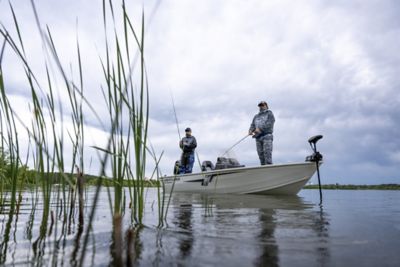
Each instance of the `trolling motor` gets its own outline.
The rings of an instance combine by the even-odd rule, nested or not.
[[[310,137],[308,140],[309,143],[314,153],[311,155],[306,157],[306,161],[314,162],[316,163],[318,180],[320,197],[320,205],[322,202],[322,192],[320,179],[319,166],[319,162],[322,161],[323,157],[322,154],[321,154],[317,151],[316,144],[319,140],[323,138],[323,136],[321,135],[315,135],[317,136]]]

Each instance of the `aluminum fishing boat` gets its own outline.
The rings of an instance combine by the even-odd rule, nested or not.
[[[303,163],[280,164],[257,166],[259,167],[242,167],[212,170],[197,173],[167,176],[162,178],[164,185],[165,193],[176,192],[216,193],[250,194],[248,193],[263,194],[275,194],[294,195],[298,193],[301,189],[309,180],[316,171],[316,162],[305,162]]]
[[[310,145],[314,145],[314,153],[306,158],[305,162],[296,163],[267,165],[252,167],[246,167],[238,163],[237,160],[230,158],[218,158],[215,168],[209,160],[202,163],[202,172],[198,173],[182,174],[175,174],[170,176],[166,176],[161,179],[166,193],[179,192],[210,193],[252,194],[273,194],[294,195],[298,193],[314,174],[322,163],[322,155],[316,151],[315,143],[323,136],[318,135],[309,139]]]

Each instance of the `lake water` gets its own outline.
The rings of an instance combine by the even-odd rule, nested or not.
[[[323,205],[319,205],[319,190],[303,190],[296,196],[220,195],[178,194],[172,195],[165,226],[157,229],[158,221],[157,197],[155,189],[148,189],[144,219],[145,226],[135,234],[134,251],[137,266],[400,266],[400,191],[356,190],[323,190]],[[66,232],[62,233],[61,222],[57,223],[46,238],[39,240],[41,211],[39,202],[35,215],[31,213],[31,193],[25,193],[19,214],[10,219],[5,208],[0,216],[0,265],[61,265],[68,266],[75,265],[80,255],[85,233],[79,230],[77,222],[72,224]],[[89,266],[108,266],[112,261],[110,250],[114,247],[111,237],[112,223],[107,192],[102,191],[92,230],[89,235],[84,265]],[[127,212],[123,219],[124,230],[128,229],[131,222]],[[94,192],[89,189],[87,194],[88,200],[87,215]]]

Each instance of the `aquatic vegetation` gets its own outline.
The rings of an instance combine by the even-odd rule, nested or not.
[[[6,239],[2,240],[1,265],[7,260],[7,239],[19,212],[19,204],[22,198],[21,190],[30,188],[32,202],[30,214],[31,220],[26,229],[27,234],[33,241],[32,224],[40,216],[40,230],[36,239],[32,242],[33,262],[40,264],[43,260],[43,256],[47,241],[53,236],[52,261],[57,262],[60,256],[58,253],[60,245],[73,231],[76,214],[78,214],[78,222],[76,230],[76,244],[70,263],[74,266],[84,264],[96,210],[101,188],[107,185],[110,214],[110,222],[113,226],[113,242],[111,253],[116,264],[123,262],[122,251],[124,245],[122,217],[129,216],[131,224],[126,231],[133,243],[143,225],[145,193],[145,187],[151,183],[145,179],[146,164],[148,155],[155,163],[155,168],[151,177],[156,176],[157,180],[152,185],[158,188],[158,198],[159,226],[163,225],[167,210],[164,206],[164,196],[161,192],[158,179],[159,175],[158,164],[162,155],[158,156],[148,142],[149,104],[149,91],[144,57],[145,41],[145,16],[142,12],[140,31],[136,32],[124,1],[116,8],[112,2],[102,0],[105,50],[104,56],[100,56],[100,62],[103,73],[104,82],[101,88],[108,117],[107,120],[100,116],[85,94],[85,74],[83,70],[84,59],[78,37],[76,41],[76,63],[70,63],[71,73],[78,73],[77,79],[64,68],[49,26],[41,24],[40,17],[33,0],[32,7],[43,48],[43,57],[46,82],[42,81],[30,64],[25,48],[24,38],[17,15],[11,3],[10,8],[14,21],[16,36],[12,36],[5,26],[0,27],[0,35],[3,40],[0,58],[0,125],[1,129],[0,160],[0,198],[1,208],[7,200],[8,218],[6,225]],[[10,103],[7,78],[3,71],[4,66],[2,62],[5,48],[9,48],[24,70],[27,88],[30,92],[29,106],[31,118],[22,117]],[[96,176],[91,176],[88,182],[96,186],[92,203],[85,203],[86,168],[84,159],[87,149],[96,150],[100,167]],[[93,146],[88,148],[85,144],[87,116],[95,117],[108,135],[106,146]],[[22,126],[29,139],[29,149],[21,151],[18,142]],[[39,214],[35,213],[38,200],[42,201],[43,211]],[[70,117],[72,127],[67,127],[63,121],[66,116]],[[68,96],[67,102],[62,103],[60,98],[61,93]],[[28,169],[28,162],[33,162],[32,170]],[[128,248],[134,252],[133,245],[128,243]],[[131,254],[126,260],[135,261]],[[50,71],[51,66],[56,66],[56,71]]]

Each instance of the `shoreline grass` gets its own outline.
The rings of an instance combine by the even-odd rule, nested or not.
[[[325,190],[400,190],[400,184],[385,184],[367,185],[363,185],[347,184],[343,185],[339,184],[323,184],[322,183],[321,188]],[[304,189],[319,189],[319,185],[307,185],[302,188]]]

